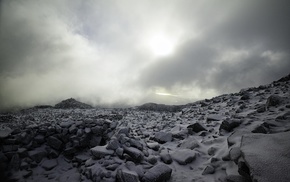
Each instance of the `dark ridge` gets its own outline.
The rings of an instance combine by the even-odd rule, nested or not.
[[[60,109],[89,109],[93,108],[92,106],[78,101],[72,98],[64,100],[59,103],[55,105],[55,108]]]
[[[286,75],[288,76],[283,77],[278,80],[273,82],[274,83],[281,82],[285,82],[290,80],[290,74]]]
[[[178,112],[182,110],[185,106],[183,105],[169,105],[161,104],[151,103],[147,103],[137,107],[140,110],[157,111],[162,112],[162,111],[169,112]]]

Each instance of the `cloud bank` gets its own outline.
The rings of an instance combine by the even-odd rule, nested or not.
[[[26,1],[2,0],[0,6],[0,109],[15,106],[30,106],[38,104],[54,104],[63,99],[74,97],[86,102],[96,105],[134,105],[146,102],[157,102],[173,104],[185,103],[226,93],[234,92],[243,88],[268,83],[289,73],[290,63],[289,55],[290,45],[289,36],[290,28],[289,13],[290,2],[285,0],[231,1],[227,0],[215,1],[205,0],[186,1],[188,0],[174,1],[157,0],[153,2],[128,0],[116,1],[73,1],[42,1],[30,0]],[[157,56],[147,42],[158,35],[167,36],[174,49],[172,54],[163,56]]]

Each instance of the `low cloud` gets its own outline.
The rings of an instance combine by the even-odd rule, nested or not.
[[[268,83],[289,73],[289,39],[290,25],[288,8],[290,3],[282,0],[274,1],[225,1],[214,2],[207,0],[169,2],[162,0],[151,2],[138,2],[131,0],[125,0],[121,2],[109,1],[41,1],[29,0],[25,2],[4,0],[0,2],[0,101],[0,109],[15,106],[30,106],[38,104],[54,104],[63,99],[74,97],[95,105],[134,105],[146,102],[183,103],[214,96],[224,93],[234,92],[246,87],[255,86]],[[155,56],[147,46],[145,41],[161,33],[175,41],[174,54],[166,56]],[[156,95],[157,92],[169,93],[164,95]]]

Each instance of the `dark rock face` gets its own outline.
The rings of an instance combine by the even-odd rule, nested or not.
[[[172,170],[171,168],[164,164],[158,164],[150,169],[145,173],[143,179],[142,177],[142,181],[147,182],[161,182],[169,180],[171,176]]]
[[[89,105],[78,101],[72,98],[69,99],[65,100],[64,100],[59,103],[55,105],[55,108],[62,109],[89,109],[93,108],[93,107]]]
[[[276,106],[282,103],[283,102],[283,98],[277,95],[271,95],[267,100],[266,104],[266,108],[268,108],[272,106]]]
[[[117,175],[116,177],[118,182],[139,182],[138,174],[137,173],[133,171],[123,170],[118,170]]]
[[[219,130],[221,130],[219,131],[224,130],[228,132],[231,132],[234,128],[238,127],[241,123],[241,121],[239,120],[232,120],[226,119],[228,120],[224,120],[221,124]]]
[[[158,142],[163,144],[164,143],[172,141],[172,134],[170,133],[163,132],[159,132],[155,134],[154,140]]]
[[[197,122],[191,125],[187,126],[187,129],[191,130],[188,132],[192,131],[190,132],[194,132],[197,133],[202,131],[206,131],[207,130],[203,127],[205,126],[203,126],[199,123]]]

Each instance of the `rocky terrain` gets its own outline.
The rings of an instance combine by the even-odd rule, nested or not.
[[[182,182],[193,181],[206,182],[210,181],[245,182],[251,181],[264,182],[271,181],[280,182],[290,181],[290,74],[288,76],[267,85],[244,89],[238,93],[227,94],[177,107],[153,104],[148,104],[141,107],[120,109],[98,109],[71,99],[61,102],[54,107],[48,106],[40,106],[13,113],[1,113],[0,118],[0,161],[1,181],[94,181],[147,182],[178,181]]]

